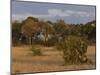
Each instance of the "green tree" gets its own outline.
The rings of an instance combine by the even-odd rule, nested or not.
[[[56,25],[55,23],[54,27],[56,31],[56,35],[57,34],[61,35],[62,34],[66,31],[67,27],[65,22],[63,21],[65,20],[57,20]]]
[[[21,30],[21,23],[17,21],[14,21],[12,24],[12,44],[14,45],[18,45],[19,41],[19,34]]]
[[[54,26],[55,33],[55,37],[56,37],[58,41],[57,42],[61,41],[66,37],[67,37],[69,33],[68,29],[69,31],[69,26],[63,21],[65,20],[56,20],[58,21],[54,24],[53,28]]]
[[[82,34],[87,37],[90,42],[92,43],[96,41],[96,25],[95,21],[90,21],[92,22],[89,22],[83,26],[82,27]]]

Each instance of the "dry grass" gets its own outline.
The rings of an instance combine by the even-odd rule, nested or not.
[[[43,55],[41,56],[33,56],[31,51],[30,48],[31,47],[25,46],[23,47],[12,47],[12,73],[16,72],[20,73],[35,72],[41,72],[54,71],[58,71],[69,70],[73,70],[88,69],[94,69],[95,67],[95,46],[89,46],[88,49],[87,54],[88,58],[92,60],[94,63],[94,64],[90,65],[92,64],[85,64],[75,65],[71,65],[63,66],[64,62],[63,58],[62,57],[62,53],[61,51],[57,51],[56,48],[52,47],[46,47],[36,46],[37,48],[41,48]]]

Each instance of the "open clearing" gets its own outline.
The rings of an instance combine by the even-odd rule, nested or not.
[[[55,47],[46,47],[36,46],[37,48],[41,48],[41,50],[43,54],[42,56],[34,56],[32,55],[32,51],[31,51],[29,46],[24,46],[20,47],[12,47],[12,73],[16,73],[14,72],[21,73],[36,72],[41,72],[56,71],[74,70],[89,69],[95,69],[96,67],[95,62],[95,58],[96,54],[95,56],[96,51],[95,48],[96,50],[95,46],[88,46],[87,53],[88,58],[92,60],[93,64],[86,64],[74,65],[70,65],[64,66],[63,63],[64,65],[64,61],[62,57],[62,53],[61,51],[57,51]]]

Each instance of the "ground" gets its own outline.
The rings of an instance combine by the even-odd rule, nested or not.
[[[91,61],[94,63],[92,64],[86,64],[70,65],[63,65],[64,63],[64,61],[62,57],[62,52],[57,50],[55,47],[46,47],[36,46],[34,47],[41,48],[42,54],[41,56],[33,56],[32,51],[31,51],[29,46],[21,46],[19,47],[12,47],[12,73],[16,73],[14,72],[21,73],[36,72],[41,72],[56,71],[63,71],[67,70],[66,71],[70,70],[74,70],[89,69],[94,69],[96,68],[95,65],[96,67],[95,62],[95,55],[96,57],[95,52],[96,52],[95,48],[96,50],[95,46],[88,46],[87,53],[88,58],[92,60]]]

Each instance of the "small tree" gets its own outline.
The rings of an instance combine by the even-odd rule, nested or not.
[[[59,46],[58,49],[61,49],[63,52],[63,57],[65,61],[65,64],[76,64],[86,62],[87,60],[86,54],[87,50],[87,44],[86,40],[83,39],[83,38],[76,36],[70,36],[67,38],[63,40],[65,41],[60,42],[58,46]]]

